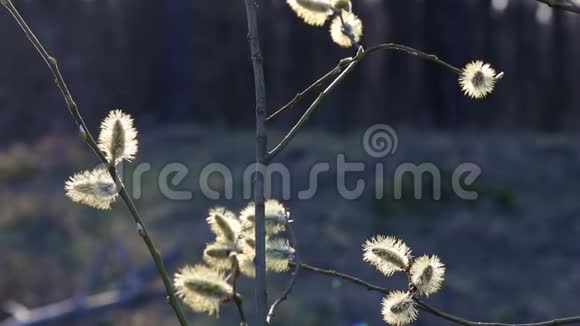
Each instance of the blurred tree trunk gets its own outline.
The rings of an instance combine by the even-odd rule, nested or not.
[[[394,97],[388,99],[393,91],[392,85],[388,84],[393,80],[396,80],[393,75],[393,70],[386,68],[386,63],[392,60],[393,53],[382,52],[371,56],[361,65],[360,70],[362,71],[360,83],[366,86],[362,87],[358,96],[360,107],[352,118],[357,122],[364,127],[377,123],[394,123],[393,117],[400,109],[396,103],[393,103]],[[393,8],[385,8],[386,3],[382,1],[367,1],[365,6],[361,8],[361,14],[365,19],[365,33],[363,44],[368,47],[387,42],[397,38],[391,27],[394,23],[391,18],[387,16],[389,12],[396,12],[401,13],[401,11],[394,11]],[[389,5],[399,2],[388,2]]]
[[[190,46],[190,36],[194,28],[191,17],[191,11],[185,9],[189,7],[186,0],[173,0],[171,1],[163,1],[162,15],[162,25],[164,38],[161,45],[163,50],[163,57],[161,69],[162,74],[161,77],[160,93],[162,97],[162,105],[163,117],[168,120],[178,121],[184,117],[183,111],[193,106],[192,90],[187,86],[192,84],[193,61],[194,55]]]
[[[552,43],[550,64],[552,69],[551,74],[550,83],[545,89],[549,94],[548,99],[541,111],[540,127],[545,130],[550,131],[555,131],[560,128],[569,111],[569,80],[568,76],[569,66],[570,41],[566,27],[566,13],[559,10],[553,10],[552,32],[551,39]]]
[[[425,12],[424,39],[426,51],[436,54],[447,61],[462,66],[469,58],[469,43],[470,28],[468,10],[463,1],[443,0],[425,2]],[[438,65],[426,64],[424,82],[429,101],[434,126],[438,128],[451,128],[460,127],[462,123],[463,107],[459,102],[460,98],[457,83],[457,76]]]

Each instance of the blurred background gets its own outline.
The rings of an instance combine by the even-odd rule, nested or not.
[[[490,98],[476,102],[461,95],[456,76],[440,66],[400,53],[380,53],[367,58],[312,116],[305,130],[277,160],[290,168],[294,190],[307,185],[310,167],[318,162],[329,162],[334,169],[322,179],[317,195],[312,200],[287,200],[294,219],[304,262],[351,273],[388,288],[405,288],[403,276],[386,279],[361,259],[360,244],[377,233],[403,237],[417,254],[436,253],[448,268],[446,286],[428,301],[440,309],[477,321],[528,322],[580,314],[577,295],[580,284],[580,204],[576,196],[580,188],[580,91],[580,15],[554,10],[534,0],[356,0],[352,6],[365,25],[364,46],[394,41],[420,49],[459,67],[474,59],[483,59],[505,75]],[[202,249],[212,238],[205,221],[208,209],[219,204],[237,211],[246,205],[239,192],[230,201],[206,199],[200,191],[198,177],[205,164],[218,161],[232,169],[237,185],[254,156],[254,91],[242,1],[58,0],[13,0],[50,53],[55,56],[89,127],[96,133],[101,119],[114,107],[134,115],[140,135],[140,154],[128,172],[140,163],[152,164],[137,204],[163,252],[170,254],[167,264],[172,273],[183,264],[200,262]],[[11,325],[8,320],[31,309],[92,293],[134,293],[135,288],[155,291],[161,286],[149,265],[149,257],[122,203],[117,203],[111,212],[94,210],[72,203],[64,195],[63,182],[76,171],[94,167],[98,162],[81,140],[48,70],[7,11],[0,12],[0,326]],[[268,95],[268,112],[275,110],[353,51],[332,44],[327,29],[304,25],[282,0],[260,1],[260,18]],[[302,271],[290,300],[281,306],[276,325],[382,325],[379,295],[340,281]],[[443,171],[443,200],[414,199],[412,181],[399,201],[389,194],[377,200],[372,190],[356,201],[342,199],[336,191],[336,155],[372,166],[383,162],[389,175],[401,162],[433,162]],[[160,293],[141,293],[109,308],[54,321],[53,325],[153,325],[176,324]],[[399,148],[395,154],[378,160],[367,155],[360,144],[364,130],[376,123],[390,124],[398,132]],[[191,201],[172,201],[164,198],[157,186],[157,172],[172,161],[187,165],[191,173],[178,188],[194,192]],[[480,194],[478,201],[461,201],[450,190],[450,173],[463,162],[473,162],[482,168],[482,175],[471,188]],[[305,109],[309,99],[270,123],[270,145],[274,146]],[[224,305],[219,319],[188,313],[194,325],[235,325],[236,307]],[[270,283],[272,300],[284,288],[288,275],[273,275]],[[242,279],[248,315],[252,313],[252,280]],[[448,323],[423,313],[415,325],[444,325]],[[372,180],[374,167],[357,175]]]

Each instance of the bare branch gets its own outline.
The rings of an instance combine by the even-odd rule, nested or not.
[[[370,291],[380,292],[386,294],[390,292],[385,288],[371,284],[359,278],[332,270],[329,270],[316,267],[300,262],[295,263],[291,262],[291,265],[300,265],[302,269],[317,273],[335,277],[343,279],[354,283],[366,288]]]
[[[401,51],[413,56],[415,56],[425,60],[433,62],[442,66],[457,74],[462,74],[462,69],[454,66],[442,60],[436,55],[427,53],[404,45],[393,43],[386,43],[375,46],[369,48],[365,50],[365,55],[368,54],[379,51],[386,51],[390,50],[397,51]]]
[[[240,326],[247,326],[247,322],[243,308],[243,300],[241,296],[237,292],[237,280],[240,274],[239,263],[236,254],[232,253],[230,257],[232,268],[232,274],[231,274],[233,294],[233,300],[237,307],[240,318]]]
[[[355,57],[342,59],[339,64],[328,73],[312,84],[304,91],[296,95],[294,99],[273,114],[272,117],[292,106],[306,94],[340,71],[342,71],[325,90],[324,89],[304,113],[299,120],[277,146],[268,153],[267,162],[269,162],[285,148],[303,126],[317,107],[321,104],[322,100],[349,74],[355,66],[370,54],[375,52],[391,50],[396,51],[401,51],[406,53],[440,65],[448,69],[456,74],[461,74],[462,70],[442,60],[435,55],[431,54],[403,45],[392,43],[387,43],[371,47],[366,50],[360,47]]]
[[[296,135],[298,132],[308,120],[310,116],[314,111],[321,103],[324,98],[353,70],[356,65],[360,60],[352,59],[348,65],[332,82],[326,89],[321,92],[317,98],[305,112],[296,124],[277,146],[268,153],[267,162],[271,161],[274,157],[280,153]],[[361,53],[359,50],[359,54]]]
[[[317,89],[319,87],[326,81],[331,78],[336,76],[341,70],[340,65],[331,70],[326,74],[322,77],[313,83],[303,91],[299,93],[288,103],[269,116],[266,121],[269,121],[273,119],[281,113],[286,110],[291,108],[298,102],[308,94],[312,91]]]
[[[574,5],[570,3],[563,3],[559,1],[555,0],[535,0],[537,1],[546,5],[547,5],[552,8],[566,11],[575,13],[580,14],[580,7]]]
[[[441,311],[431,306],[416,298],[414,299],[420,309],[433,315],[447,320],[456,324],[466,326],[552,326],[559,325],[580,324],[580,316],[550,320],[541,322],[517,324],[485,322],[477,322],[469,321],[459,317]],[[292,263],[292,265],[300,265],[302,269],[321,274],[340,278],[351,282],[361,286],[370,291],[374,291],[386,294],[390,292],[388,289],[369,283],[359,278],[332,270],[323,269],[299,262],[297,263]]]
[[[68,109],[80,130],[80,136],[99,158],[102,163],[109,167],[109,171],[119,190],[119,195],[125,203],[129,210],[137,226],[139,234],[143,239],[158,269],[166,290],[168,298],[168,302],[173,308],[178,319],[183,326],[188,325],[181,309],[162,259],[147,230],[143,222],[141,217],[121,181],[114,166],[109,163],[105,156],[101,151],[87,127],[69,90],[59,69],[56,59],[50,55],[37,38],[13,4],[11,0],[1,0],[1,3],[13,17],[19,25],[29,40],[41,56],[50,69],[61,92],[64,98]]]

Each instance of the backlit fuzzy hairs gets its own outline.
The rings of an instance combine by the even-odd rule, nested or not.
[[[241,225],[239,220],[233,212],[229,211],[222,207],[218,207],[210,210],[209,215],[207,221],[212,231],[216,236],[218,240],[223,240],[231,242],[237,241],[238,236],[241,231]]]
[[[322,26],[326,21],[333,13],[332,6],[328,0],[286,0],[291,9],[295,12],[297,16],[301,18],[306,24],[316,26]]]
[[[90,171],[85,171],[78,173],[68,179],[65,184],[66,195],[75,202],[99,209],[110,209],[111,205],[117,198],[118,190],[114,181],[107,170],[100,168]]]
[[[233,289],[227,282],[223,273],[202,265],[196,265],[194,266],[186,266],[182,268],[175,274],[174,283],[177,295],[194,311],[203,312],[207,312],[209,315],[218,314],[220,305],[223,301],[227,300],[233,296]]]
[[[225,242],[217,241],[207,245],[203,253],[203,258],[206,263],[213,268],[219,271],[226,271],[232,268],[231,264],[230,255],[242,253],[242,251],[235,243],[227,241]]]
[[[269,240],[266,243],[266,270],[272,272],[284,272],[289,270],[290,262],[294,257],[295,250],[289,244],[288,239],[279,238],[275,239]],[[255,249],[247,246],[238,257],[240,272],[244,275],[251,278],[255,278],[256,274],[255,267],[253,260],[255,257]]]
[[[406,325],[416,320],[418,313],[411,295],[409,292],[393,291],[386,296],[382,301],[382,311],[383,319],[389,324],[395,326],[401,326]]]
[[[217,314],[221,303],[234,297],[233,288],[224,276],[226,272],[238,271],[243,275],[252,278],[257,277],[254,263],[255,249],[254,204],[249,204],[241,213],[243,220],[239,219],[236,214],[222,207],[218,207],[211,209],[206,220],[215,236],[215,241],[206,246],[203,253],[203,260],[207,265],[184,266],[174,277],[174,286],[179,297],[195,311]],[[289,214],[286,208],[279,202],[275,200],[268,200],[265,204],[266,212],[265,216],[270,234],[276,234],[276,238],[270,238],[270,235],[265,235],[266,247],[266,270],[272,272],[284,272],[288,270],[295,251],[290,245],[289,241],[278,234],[285,229]]]
[[[428,296],[440,290],[445,276],[445,267],[437,256],[423,256],[413,259],[410,254],[411,250],[403,241],[391,236],[375,236],[363,244],[363,260],[370,263],[386,276],[390,276],[399,270],[408,274],[409,283],[408,292],[394,291],[389,293],[382,301],[382,314],[385,322],[393,326],[404,326],[416,320],[418,314],[415,297],[419,295]]]
[[[367,240],[363,246],[364,256],[363,254],[364,261],[369,262],[385,275],[390,276],[395,272],[404,270],[408,267],[411,250],[405,243],[398,239],[393,237],[377,236],[377,237]]]
[[[285,207],[281,203],[272,199],[265,202],[265,226],[267,235],[275,235],[285,230],[289,214]],[[253,202],[240,212],[240,219],[244,229],[253,229],[255,226],[255,206]]]
[[[422,256],[415,259],[414,260],[410,269],[410,274],[412,283],[416,287],[419,294],[427,296],[436,292],[441,288],[444,279],[445,269],[444,265],[440,261],[439,257],[434,255],[432,256]]]
[[[481,99],[492,93],[495,87],[495,82],[503,77],[503,73],[497,74],[495,70],[491,66],[491,65],[480,60],[479,60],[468,63],[462,70],[462,72],[459,78],[459,83],[464,94],[469,97],[476,99]]]
[[[330,31],[331,37],[334,42],[342,47],[348,48],[353,46],[360,41],[363,33],[363,26],[361,21],[356,15],[349,11],[343,10],[340,15],[338,15],[333,19],[330,27]]]
[[[352,11],[352,4],[350,0],[285,0],[289,6],[306,24],[316,26],[323,26],[331,17],[330,32],[332,40],[337,44],[344,48],[352,47],[358,44],[361,39],[363,32],[363,26],[362,22]]]
[[[133,118],[129,115],[124,113],[120,110],[114,110],[109,112],[108,116],[102,121],[98,144],[99,148],[106,156],[108,161],[113,164],[119,163],[120,161],[125,160],[130,161],[134,159],[138,150],[137,131],[133,126]]]
[[[104,154],[110,164],[114,165],[123,160],[133,160],[136,154],[138,146],[137,141],[137,132],[133,126],[133,119],[128,115],[119,110],[113,110],[108,115],[101,123],[101,131],[99,137],[98,147]],[[65,187],[66,195],[74,201],[88,206],[100,209],[110,209],[112,203],[116,200],[119,190],[110,173],[106,168],[98,168],[91,171],[85,171],[78,173],[71,177],[65,183]],[[86,131],[81,128],[81,136],[86,137]]]

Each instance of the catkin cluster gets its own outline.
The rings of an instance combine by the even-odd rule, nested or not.
[[[330,20],[330,34],[333,41],[342,47],[351,47],[358,44],[363,34],[363,25],[361,21],[352,11],[352,3],[348,0],[286,0],[291,9],[307,24],[315,26],[323,26],[326,22]]]
[[[98,147],[102,152],[106,158],[110,167],[114,167],[123,160],[130,161],[134,159],[138,150],[137,131],[133,125],[133,120],[130,115],[126,114],[119,110],[112,110],[108,115],[101,123],[101,128],[98,140]],[[92,207],[100,209],[110,209],[111,205],[117,198],[119,189],[106,167],[100,167],[92,170],[79,172],[68,179],[65,184],[66,195],[73,201]],[[85,131],[81,129],[82,137],[86,136]]]
[[[255,205],[251,203],[237,215],[222,207],[213,208],[209,212],[207,222],[215,237],[214,241],[206,245],[203,255],[204,264],[182,267],[175,276],[174,283],[178,295],[192,310],[200,312],[207,312],[211,315],[219,312],[220,304],[234,298],[233,287],[227,282],[226,273],[238,273],[254,279],[256,274],[254,263],[255,251]],[[275,200],[268,200],[265,204],[266,246],[266,269],[271,272],[286,272],[289,268],[289,263],[293,259],[294,251],[289,242],[282,234],[290,220],[288,211],[282,204]]]
[[[440,290],[445,276],[445,267],[436,255],[430,256],[426,255],[414,258],[411,255],[411,249],[402,241],[394,237],[386,236],[377,236],[363,243],[363,260],[371,264],[379,271],[388,277],[399,271],[407,273],[409,280],[409,287],[407,291],[392,291],[382,301],[382,315],[386,323],[395,326],[401,326],[406,325],[416,320],[418,313],[415,300],[415,296],[428,296]]]

